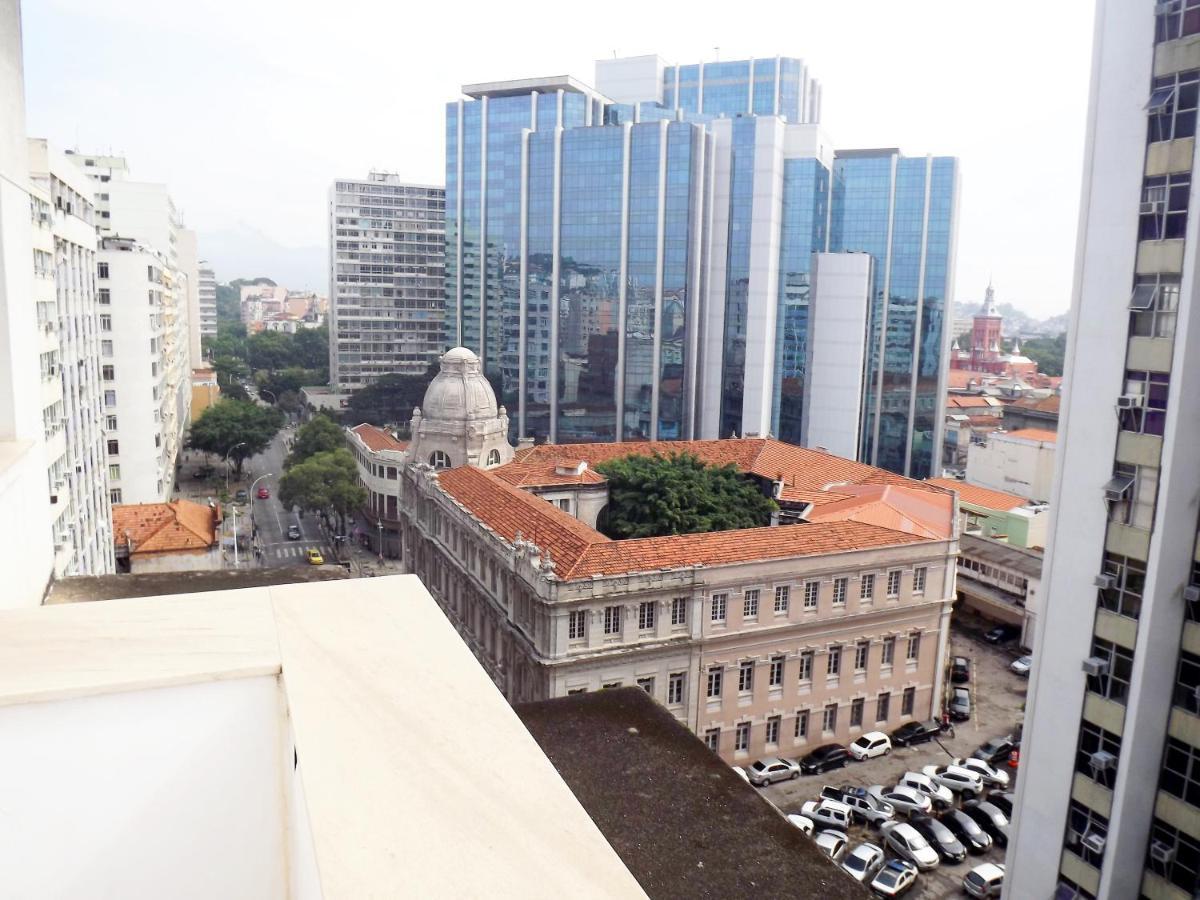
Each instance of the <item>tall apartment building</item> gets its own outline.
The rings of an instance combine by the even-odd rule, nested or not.
[[[49,204],[35,195],[29,183],[28,148],[25,133],[20,7],[17,3],[0,4],[0,511],[0,542],[5,558],[17,563],[6,567],[0,607],[39,605],[55,567],[51,506],[46,481],[46,442],[42,400],[52,383],[39,377],[40,355],[52,346],[38,322],[32,235],[50,217]]]
[[[182,227],[178,233],[177,251],[178,269],[185,279],[180,289],[183,295],[181,305],[185,310],[187,318],[187,332],[188,366],[199,366],[202,359],[201,335],[199,258],[198,253],[198,238],[196,232]]]
[[[1200,891],[1200,547],[1197,542],[1200,428],[1200,305],[1197,301],[1197,215],[1192,208],[1200,64],[1200,6],[1193,0],[1145,4],[1098,0],[1074,294],[1070,325],[1063,429],[1059,432],[1057,479],[1045,575],[1047,600],[1038,632],[1018,786],[1018,811],[1006,897],[1192,898]]]
[[[96,286],[96,235],[91,182],[68,157],[41,139],[29,141],[30,175],[36,214],[34,233],[34,298],[41,335],[42,412],[47,454],[47,474],[55,548],[55,575],[97,575],[112,572],[115,564],[105,454],[106,445],[102,399],[98,296]]]
[[[445,196],[444,188],[404,183],[396,174],[372,171],[366,180],[337,179],[329,193],[330,256],[329,333],[331,383],[337,390],[353,390],[390,373],[423,374],[443,349],[443,307]]]
[[[217,333],[217,307],[216,278],[213,270],[206,260],[200,260],[198,274],[199,280],[199,328],[201,337],[215,337]],[[194,366],[200,364],[200,358],[194,358],[192,362]]]
[[[449,341],[477,350],[513,416],[514,435],[565,442],[771,435],[817,445],[914,477],[936,474],[942,426],[939,403],[948,351],[945,296],[952,280],[957,164],[951,157],[908,158],[895,149],[836,151],[819,126],[821,89],[800,59],[778,58],[668,67],[654,56],[597,62],[596,90],[569,76],[464,86],[466,98],[447,105],[446,304]],[[823,361],[814,351],[833,342],[860,360],[854,392],[810,421],[805,403],[812,382],[843,382],[845,353]],[[828,286],[815,286],[814,254],[867,254],[870,261],[827,260]],[[825,315],[814,314],[821,292],[826,295]]]

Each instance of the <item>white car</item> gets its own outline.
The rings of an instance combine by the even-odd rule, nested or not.
[[[967,799],[973,799],[981,796],[984,790],[984,783],[980,774],[966,767],[960,765],[958,760],[949,765],[943,766],[930,765],[923,767],[922,773],[939,785],[947,788],[954,793],[963,795]]]
[[[878,785],[868,788],[868,793],[880,800],[889,804],[899,813],[911,815],[915,812],[928,813],[932,810],[932,801],[929,796],[915,789],[900,785],[888,788]]]
[[[788,814],[786,817],[788,821],[806,835],[812,836],[814,829],[814,825],[813,821],[804,815],[796,814]]]
[[[817,827],[834,829],[844,831],[853,823],[853,813],[850,806],[842,802],[826,799],[819,801],[808,801],[802,805],[801,814],[810,819]]]
[[[860,736],[848,746],[849,753],[856,759],[860,761],[880,756],[887,756],[892,750],[891,739],[885,734],[878,731],[872,731]]]
[[[1005,872],[1004,864],[983,863],[970,871],[964,878],[962,884],[964,891],[971,896],[977,898],[984,898],[1001,897]]]
[[[897,897],[907,892],[917,880],[917,867],[906,860],[892,859],[885,864],[870,884],[872,891],[879,896],[888,897]]]
[[[814,841],[820,849],[832,860],[836,863],[840,861],[845,851],[848,839],[844,833],[834,830],[826,830],[817,834]]]
[[[857,846],[844,856],[841,865],[842,869],[859,882],[868,883],[883,865],[885,861],[885,853],[879,846],[869,843],[864,843]]]
[[[898,856],[915,864],[920,870],[929,870],[937,867],[940,861],[938,853],[920,833],[908,823],[886,823],[881,828],[881,833],[887,846],[891,848]]]
[[[1023,677],[1027,677],[1031,669],[1033,660],[1031,655],[1027,655],[1019,658],[1010,665],[1010,670],[1016,674]]]
[[[909,771],[905,773],[898,780],[897,785],[910,787],[929,796],[935,805],[939,805],[944,808],[953,805],[954,797],[950,789],[934,782],[927,774]]]
[[[978,774],[985,785],[993,787],[1007,788],[1010,780],[1008,773],[984,760],[972,757],[973,758],[958,758],[951,761],[950,765],[965,768]]]

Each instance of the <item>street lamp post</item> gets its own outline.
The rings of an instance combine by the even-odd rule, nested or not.
[[[275,393],[269,390],[260,388],[259,391],[260,396],[263,394],[269,394],[272,398],[272,403],[277,405],[278,399]]]
[[[251,512],[252,534],[252,546],[256,530],[256,518],[254,510],[255,494],[255,486],[263,479],[271,476],[272,473],[265,473],[255,478],[251,484],[249,492],[249,499]]]
[[[229,488],[229,457],[233,451],[239,447],[246,445],[246,442],[238,442],[229,448],[224,458],[224,462],[226,470],[226,489],[227,495]]]
[[[381,520],[377,520],[378,538],[378,548],[379,560],[382,564],[384,558],[383,549],[383,526]]]

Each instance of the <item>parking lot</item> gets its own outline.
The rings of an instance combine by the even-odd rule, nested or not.
[[[955,724],[955,736],[941,735],[939,739],[913,747],[895,748],[890,755],[862,762],[851,762],[843,769],[777,783],[763,789],[762,794],[785,813],[800,813],[803,802],[818,799],[822,785],[892,786],[905,771],[921,771],[925,765],[944,765],[950,758],[968,756],[987,739],[1012,734],[1021,720],[1028,681],[1009,671],[1009,664],[1023,653],[1014,645],[999,649],[985,643],[981,638],[984,627],[968,618],[951,629],[951,654],[969,657],[972,661],[970,686],[974,705],[972,719]],[[962,879],[972,867],[986,861],[1003,862],[1004,850],[994,847],[982,856],[969,856],[961,865],[941,864],[938,868],[920,875],[915,888],[906,896],[923,900],[964,895],[961,887]],[[850,847],[865,841],[882,845],[878,831],[858,824],[849,831]],[[1009,790],[1013,790],[1018,770],[1005,767],[1011,779]]]

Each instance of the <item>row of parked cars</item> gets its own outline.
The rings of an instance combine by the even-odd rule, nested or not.
[[[892,787],[824,787],[818,800],[806,802],[799,813],[787,816],[852,877],[868,885],[878,896],[899,897],[914,886],[919,872],[931,870],[943,863],[957,864],[997,846],[1006,847],[1013,800],[1008,790],[1010,775],[1003,767],[1014,745],[1007,737],[986,742],[971,757],[952,759],[944,765],[926,765],[919,771],[906,772]],[[1005,873],[1003,864],[983,863],[972,868],[963,879],[963,889],[973,897],[999,897]],[[846,831],[857,822],[878,829],[879,841],[850,846]]]

